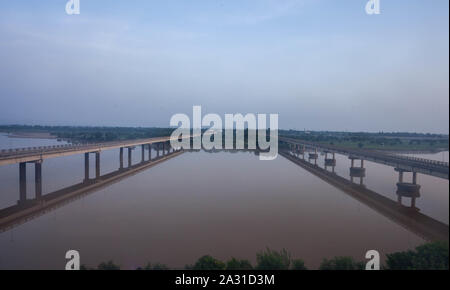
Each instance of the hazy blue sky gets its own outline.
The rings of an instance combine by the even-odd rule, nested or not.
[[[202,105],[204,113],[278,113],[280,127],[297,129],[367,131],[412,131],[448,133],[449,127],[449,0],[381,0],[382,15],[367,15],[364,8],[368,0],[209,0],[119,1],[81,0],[81,14],[70,16],[65,13],[66,0],[36,1],[2,1],[0,7],[0,123],[38,124],[148,126],[168,126],[170,118],[175,113],[192,113],[192,105]]]

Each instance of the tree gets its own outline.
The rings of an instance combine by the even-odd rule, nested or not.
[[[433,242],[435,243],[430,243],[419,246],[413,251],[399,252],[387,255],[387,261],[386,259],[387,268],[393,270],[436,270],[440,269],[445,270],[449,270],[449,245],[445,242]]]
[[[100,270],[120,270],[120,266],[113,263],[115,262],[112,261],[108,261],[107,263],[103,262],[98,265],[97,269]]]
[[[153,264],[149,263],[143,268],[137,268],[140,270],[169,270],[169,267],[167,265],[159,263],[155,263]]]
[[[292,270],[307,270],[307,266],[306,268],[304,261],[300,259],[296,259],[292,260]]]
[[[360,262],[355,262],[352,257],[347,257],[343,256],[345,257],[336,257],[330,260],[326,259],[324,259],[319,268],[319,270],[362,270],[366,267],[364,267],[364,263]]]
[[[253,268],[251,264],[248,260],[239,260],[234,257],[227,261],[226,265],[226,269],[229,270],[249,270],[253,269]]]
[[[261,252],[257,253],[257,270],[288,270],[290,266],[291,262],[291,255],[285,248],[278,252],[278,251],[267,248],[266,250]]]
[[[225,268],[225,264],[221,261],[217,259],[216,259],[209,255],[205,255],[197,260],[192,269],[195,270],[224,270]]]

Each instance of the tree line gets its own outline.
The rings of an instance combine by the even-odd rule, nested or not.
[[[193,264],[184,266],[186,270],[309,270],[302,259],[294,259],[289,252],[285,249],[279,251],[268,248],[265,250],[261,251],[256,254],[256,265],[252,265],[250,261],[243,259],[232,258],[224,262],[209,255],[202,256]],[[447,242],[432,242],[417,247],[413,250],[392,253],[387,255],[385,263],[381,268],[384,270],[449,270],[449,246]],[[324,259],[320,265],[318,270],[365,270],[365,261],[356,261],[351,257],[345,256],[341,256],[330,259]],[[82,270],[119,270],[122,268],[112,261],[100,263],[96,268],[92,268],[85,265],[80,266]],[[167,270],[171,269],[167,265],[159,263],[149,263],[143,267],[139,267],[135,270]]]

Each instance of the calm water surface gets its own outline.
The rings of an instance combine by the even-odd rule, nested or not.
[[[150,262],[162,262],[174,268],[181,268],[207,253],[225,261],[233,256],[255,262],[255,253],[267,247],[289,250],[294,257],[304,259],[308,267],[316,269],[324,257],[351,256],[362,261],[367,250],[376,249],[382,254],[409,249],[421,244],[424,240],[296,165],[280,156],[274,161],[260,161],[255,154],[248,152],[230,152],[208,153],[202,151],[185,153],[77,200],[10,230],[0,234],[0,269],[63,269],[65,264],[64,253],[70,249],[80,250],[82,264],[95,265],[103,261],[113,260],[124,268],[134,268]],[[43,164],[43,191],[47,193],[82,181],[84,177],[84,155],[75,155],[66,157],[45,160]],[[419,174],[419,182],[422,186],[422,197],[416,202],[422,213],[449,224],[449,199],[448,181]],[[366,186],[395,200],[397,175],[392,168],[366,161],[367,177],[364,181]],[[0,166],[0,204],[2,208],[16,204],[18,197],[18,165]],[[101,153],[102,174],[117,170],[119,164],[118,149]],[[348,177],[350,160],[338,154],[336,172]],[[28,196],[33,199],[34,167],[28,165]],[[12,142],[23,142],[31,146],[40,146],[56,140],[25,139]],[[7,147],[11,139],[0,135],[0,146]],[[133,162],[139,162],[141,154],[139,148],[133,152]],[[323,165],[323,155],[318,164]]]

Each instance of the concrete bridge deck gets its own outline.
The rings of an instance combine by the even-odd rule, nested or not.
[[[416,172],[441,178],[445,179],[449,179],[449,163],[438,161],[420,158],[409,157],[372,150],[354,149],[347,149],[332,145],[321,144],[292,138],[283,137],[279,137],[279,141],[290,144],[304,146],[307,148],[320,149],[332,153],[336,153],[349,156],[352,156],[358,159],[366,160],[394,167],[405,171]]]
[[[132,147],[140,145],[145,145],[170,141],[172,139],[169,135],[168,137],[158,137],[146,139],[141,139],[121,141],[105,142],[101,143],[85,144],[72,145],[72,144],[63,145],[47,146],[12,149],[0,150],[0,166],[3,165],[27,162],[31,162],[44,159],[93,152],[100,152],[98,151],[113,149],[127,147]]]

